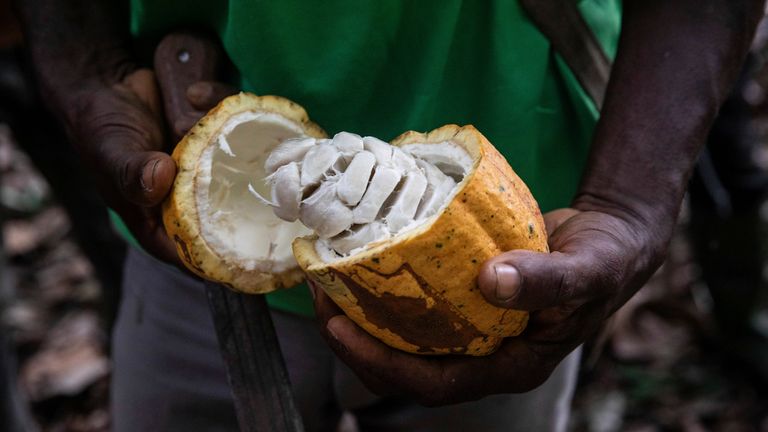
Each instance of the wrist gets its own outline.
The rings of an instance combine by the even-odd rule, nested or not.
[[[581,211],[595,211],[612,215],[632,225],[640,227],[667,225],[674,226],[678,215],[685,189],[686,181],[681,179],[676,185],[669,184],[663,188],[659,187],[654,194],[648,195],[641,185],[621,186],[615,184],[598,186],[585,185],[581,187],[572,201],[571,207]],[[649,179],[650,184],[655,182]]]
[[[608,215],[617,223],[607,222],[596,229],[611,236],[623,247],[630,251],[633,258],[632,267],[636,270],[630,274],[644,274],[647,269],[655,269],[661,265],[666,254],[667,248],[677,223],[680,206],[680,201],[672,201],[668,200],[650,204],[644,201],[631,199],[625,196],[620,199],[613,199],[610,193],[593,193],[583,190],[577,194],[572,203],[572,207],[583,212],[594,212]]]
[[[60,117],[77,98],[87,94],[87,90],[107,86],[119,81],[133,66],[127,2],[95,2],[88,0],[38,0],[34,1],[18,1],[16,5],[24,32],[25,42],[43,100]]]

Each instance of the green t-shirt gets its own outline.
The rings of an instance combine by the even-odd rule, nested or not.
[[[213,1],[209,0],[132,0],[132,30],[140,46],[152,46],[166,33],[179,28],[205,28],[219,35],[226,51],[241,76],[240,87],[251,92],[284,96],[304,106],[312,119],[331,134],[344,130],[388,140],[407,130],[427,131],[448,123],[475,125],[502,153],[531,190],[544,211],[568,205],[575,192],[586,159],[598,112],[563,61],[553,53],[547,40],[527,18],[516,1],[426,0],[353,1],[347,0],[265,2],[250,0]],[[619,33],[621,0],[581,0],[578,7],[609,55],[614,56]],[[272,307],[304,314],[312,314],[311,301],[305,287],[272,293],[268,298]]]

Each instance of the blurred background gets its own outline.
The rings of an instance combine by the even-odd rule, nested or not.
[[[573,431],[607,432],[618,431],[768,431],[768,202],[768,24],[762,23],[752,53],[734,93],[723,108],[693,177],[667,262],[651,280],[586,347],[571,425]],[[0,1],[0,274],[0,431],[29,430],[54,431],[109,431],[110,330],[119,297],[124,244],[113,233],[104,206],[61,131],[36,96],[21,50],[22,38],[6,1]]]

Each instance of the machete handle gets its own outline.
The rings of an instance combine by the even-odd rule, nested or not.
[[[232,291],[225,286],[205,281],[212,316],[234,401],[236,413],[241,432],[303,432],[302,420],[292,396],[292,390],[267,303],[263,295],[246,295]],[[157,46],[154,58],[155,72],[162,96],[166,118],[176,141],[205,113],[194,109],[187,97],[187,88],[198,81],[216,81],[226,57],[216,42],[198,33],[179,32],[167,35]]]
[[[162,96],[166,118],[175,140],[183,136],[188,128],[203,114],[194,108],[190,103],[187,97],[187,89],[193,84],[200,81],[214,81],[217,77],[218,68],[224,56],[218,44],[211,39],[198,33],[184,32],[170,33],[160,41],[156,49],[154,57],[154,67],[156,76]]]

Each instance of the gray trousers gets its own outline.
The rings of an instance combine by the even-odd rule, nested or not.
[[[233,404],[208,307],[203,283],[136,250],[131,250],[126,261],[123,297],[114,336],[114,369],[112,393],[113,429],[118,432],[153,431],[236,431],[237,427]],[[576,351],[564,360],[545,385],[527,394],[491,396],[479,401],[437,408],[425,408],[402,398],[379,397],[368,391],[326,345],[311,319],[273,310],[272,315],[288,369],[296,401],[308,431],[335,431],[342,411],[354,413],[361,431],[528,431],[565,431],[580,353]]]

